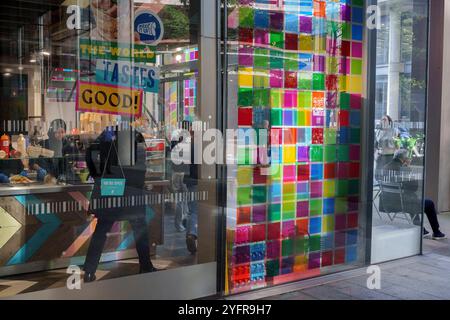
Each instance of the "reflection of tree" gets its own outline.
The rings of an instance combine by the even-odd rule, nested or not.
[[[190,35],[189,21],[188,14],[185,3],[187,0],[182,1],[185,7],[168,5],[163,8],[159,14],[161,18],[164,22],[164,39],[189,39]]]

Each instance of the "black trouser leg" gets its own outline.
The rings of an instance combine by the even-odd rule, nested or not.
[[[424,210],[433,231],[433,233],[438,233],[440,228],[437,216],[437,212],[433,201],[428,199],[425,199],[425,208]]]
[[[94,232],[91,239],[86,257],[84,268],[85,273],[95,273],[97,269],[101,256],[106,240],[107,236],[106,235],[111,229],[115,221],[107,221],[99,219]]]
[[[133,230],[136,248],[138,255],[140,267],[142,271],[150,271],[153,267],[150,257],[150,247],[149,240],[148,227],[145,218],[139,218],[134,220],[130,220],[129,222]]]

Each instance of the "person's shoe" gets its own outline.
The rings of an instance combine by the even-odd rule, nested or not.
[[[161,271],[163,271],[166,269],[159,269],[153,266],[149,268],[140,268],[139,274],[140,273],[141,274],[145,273],[149,273]]]
[[[96,280],[96,276],[95,273],[85,273],[84,276],[84,282],[87,283],[92,282]]]
[[[186,243],[188,251],[192,254],[195,254],[197,251],[197,237],[194,235],[187,235],[186,238]]]
[[[178,232],[182,232],[186,231],[186,228],[182,225],[176,225],[175,227],[177,231]]]
[[[435,240],[442,240],[447,239],[446,235],[439,231],[440,232],[434,233],[433,234],[432,239]]]
[[[430,234],[430,232],[424,228],[423,231],[423,237],[428,237]]]

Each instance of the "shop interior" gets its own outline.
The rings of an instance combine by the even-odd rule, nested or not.
[[[7,280],[29,280],[37,283],[23,292],[65,285],[65,268],[69,265],[83,265],[90,238],[96,227],[97,219],[91,214],[89,202],[94,182],[90,174],[87,157],[100,158],[99,136],[109,127],[114,131],[117,156],[113,162],[132,167],[137,164],[133,156],[143,150],[145,161],[146,220],[148,224],[152,258],[155,268],[170,269],[216,260],[214,254],[205,254],[199,259],[204,246],[214,247],[215,239],[198,239],[195,247],[188,247],[186,240],[186,219],[177,222],[173,188],[171,162],[168,156],[172,136],[178,132],[181,122],[194,122],[199,109],[198,92],[199,75],[198,14],[196,0],[190,6],[174,0],[172,5],[152,4],[147,1],[130,1],[131,9],[146,9],[158,14],[166,27],[164,38],[157,45],[155,62],[145,65],[159,69],[159,86],[155,92],[142,92],[142,113],[135,117],[77,110],[77,81],[95,81],[91,61],[85,62],[80,56],[78,39],[92,37],[92,21],[101,30],[100,21],[106,21],[104,15],[110,8],[101,8],[98,1],[45,0],[21,1],[6,0],[0,4],[0,121],[1,148],[0,159],[0,277]],[[139,264],[134,247],[133,235],[128,221],[117,221],[108,234],[97,276],[98,280],[115,278],[139,273]],[[79,5],[80,25],[72,29],[67,26],[70,16],[67,9],[71,5]],[[179,18],[183,32],[169,24]],[[115,24],[116,33],[128,27]],[[199,191],[200,196],[206,199],[205,192]],[[115,0],[108,3],[114,7]],[[200,219],[199,228],[204,224]]]

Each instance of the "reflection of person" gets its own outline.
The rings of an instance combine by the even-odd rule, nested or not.
[[[86,257],[84,268],[85,273],[84,278],[84,282],[90,282],[96,279],[95,274],[107,237],[108,233],[116,221],[129,221],[133,231],[136,248],[138,255],[141,273],[159,271],[153,266],[150,256],[150,250],[148,228],[146,218],[146,206],[144,203],[138,204],[134,203],[131,210],[124,205],[116,207],[109,206],[91,209],[98,220],[96,228],[92,236]],[[142,145],[143,140],[141,135],[136,135],[139,143],[136,152],[136,164],[132,167],[122,167],[119,161],[118,165],[109,160],[111,156],[118,157],[117,147],[114,147],[115,139],[115,133],[111,130],[107,130],[101,134],[102,138],[98,140],[101,154],[108,149],[107,155],[105,160],[101,161],[100,168],[101,175],[94,169],[96,166],[92,157],[87,155],[86,158],[91,175],[94,179],[95,183],[91,198],[91,204],[96,201],[109,198],[101,196],[101,182],[102,178],[109,179],[115,179],[126,178],[125,190],[120,202],[125,203],[137,197],[145,195],[144,189],[145,171],[145,153],[138,150]],[[92,152],[89,147],[87,153]]]
[[[422,214],[422,203],[416,192],[419,190],[419,181],[416,179],[409,179],[408,181],[404,181],[403,177],[408,177],[412,172],[409,167],[410,161],[407,150],[401,149],[395,152],[395,154],[392,161],[385,165],[383,170],[384,175],[391,178],[395,182],[399,182],[402,184],[403,194],[403,210],[411,215]],[[433,231],[432,239],[439,240],[447,237],[441,232],[437,216],[437,212],[433,201],[425,198],[424,203],[424,210]],[[380,196],[380,207],[383,212],[401,212],[402,210],[401,204],[398,200],[398,196],[390,194],[382,194]],[[416,216],[414,223],[419,226],[421,222],[420,218]],[[424,228],[424,235],[428,235],[430,233]]]
[[[30,161],[30,165],[38,174],[38,180],[43,180],[47,173],[52,176],[57,177],[65,173],[66,169],[65,161],[63,157],[68,154],[72,154],[77,153],[77,148],[66,139],[67,126],[64,120],[60,119],[55,119],[50,124],[48,131],[48,139],[42,141],[40,144],[43,148],[50,150],[54,152],[54,159],[39,159],[34,161]]]
[[[189,164],[184,163],[184,164],[173,165],[174,183],[173,187],[176,192],[182,192],[191,198],[195,196],[198,190],[198,179],[199,177],[198,166],[195,162],[194,152],[194,133],[191,122],[183,121],[183,128],[189,132],[190,137],[181,137],[177,140],[172,142],[172,154],[176,154],[179,152],[174,148],[179,144],[185,143],[188,144],[187,148],[181,148],[184,150],[189,149]],[[192,253],[197,252],[198,238],[198,204],[196,200],[191,201],[187,201],[188,213],[186,224],[186,242],[188,250]],[[180,219],[183,217],[183,213],[186,209],[185,202],[180,201],[176,207],[176,224],[178,224]],[[177,177],[183,176],[182,181]],[[186,160],[184,156],[182,160]]]
[[[396,150],[395,139],[397,135],[397,130],[395,129],[393,121],[391,117],[385,114],[381,120],[381,126],[376,134],[376,145],[377,149],[376,168],[377,173],[382,170],[385,165],[391,161],[394,154]]]

